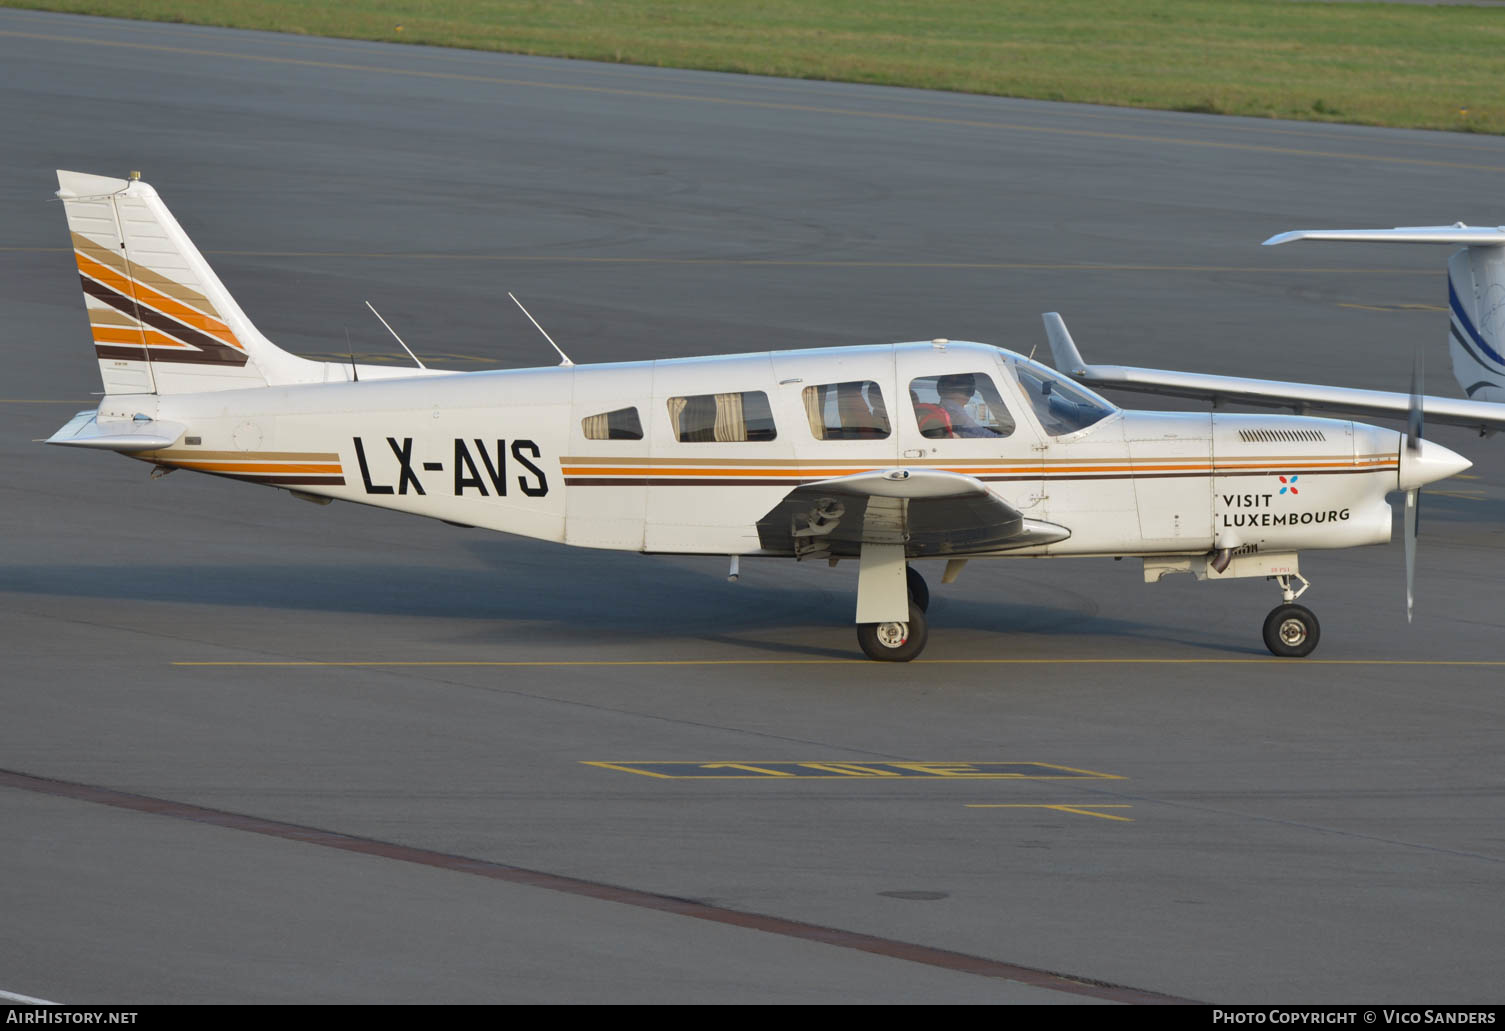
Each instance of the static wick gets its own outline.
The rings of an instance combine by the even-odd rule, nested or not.
[[[567,367],[575,365],[537,321],[527,310],[519,300],[509,291],[508,295],[530,320],[560,356],[562,360],[560,365]]]

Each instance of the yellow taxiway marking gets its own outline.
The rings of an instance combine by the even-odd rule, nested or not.
[[[858,762],[838,761],[655,761],[650,760],[609,762],[581,760],[581,764],[662,779],[849,779],[853,778],[948,779],[1076,780],[1091,779],[1127,779],[1122,776],[1040,762],[1016,761],[945,762],[937,761],[907,762],[882,761]]]
[[[296,259],[386,259],[405,261],[433,261],[567,264],[802,267],[1075,272],[1232,273],[1248,274],[1263,273],[1307,275],[1338,273],[1435,275],[1434,268],[1404,268],[1248,266],[1076,263],[901,261],[884,260],[830,259],[674,258],[653,256],[508,255],[439,252],[279,251],[206,250],[206,256],[269,257]],[[0,246],[0,253],[73,253],[70,248]],[[349,352],[338,352],[339,359],[348,360]]]
[[[979,118],[967,118],[885,111],[871,111],[769,100],[708,96],[667,91],[584,85],[458,72],[393,68],[384,66],[133,42],[104,40],[58,34],[2,30],[0,36],[161,53],[174,53],[275,65],[320,68],[413,79],[468,82],[500,86],[544,89],[603,95],[635,97],[757,109],[829,115],[868,120],[928,124],[1065,137],[1123,141],[1333,159],[1343,161],[1461,169],[1499,173],[1505,168],[1498,164],[1480,164],[1378,154],[1352,153],[1315,149],[1054,126],[1041,126]]]
[[[178,667],[261,668],[380,668],[547,667],[701,666],[857,665],[872,667],[870,659],[700,659],[678,660],[287,660],[177,660],[170,663]],[[1132,664],[1197,665],[1267,664],[1286,666],[1293,665],[1428,666],[1505,667],[1505,660],[1295,659],[1271,656],[1266,658],[1115,658],[1089,659],[1053,658],[998,658],[917,660],[911,665],[954,664],[1002,665],[1128,665]]]
[[[1449,311],[1446,307],[1428,304],[1404,304],[1376,305],[1339,302],[1338,306],[1353,309],[1387,312],[1427,312],[1432,313]]]
[[[968,808],[1046,809],[1122,822],[1134,822],[1131,818],[1093,811],[1100,809],[1125,809],[1133,807],[1125,804],[966,804]]]

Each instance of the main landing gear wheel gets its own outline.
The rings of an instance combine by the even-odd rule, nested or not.
[[[906,576],[910,598],[914,606],[923,612],[928,610],[928,605],[930,598],[928,586],[923,576],[912,567],[906,564]]]
[[[1320,627],[1316,617],[1308,608],[1294,604],[1284,604],[1271,611],[1264,622],[1263,635],[1268,649],[1275,655],[1283,657],[1304,657],[1314,650],[1320,638]]]
[[[916,604],[911,604],[908,622],[861,623],[857,625],[857,637],[863,652],[871,659],[882,661],[907,662],[917,657],[924,648],[928,635],[923,609]]]

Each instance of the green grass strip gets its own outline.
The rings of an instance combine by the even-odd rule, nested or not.
[[[836,80],[1131,107],[1505,134],[1505,7],[1268,0],[561,0],[25,0],[6,5],[87,14],[775,76]]]

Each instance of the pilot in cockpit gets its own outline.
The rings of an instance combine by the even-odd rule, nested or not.
[[[979,424],[966,407],[976,393],[975,377],[971,374],[941,376],[936,382],[936,392],[941,406],[950,420],[951,437],[996,437],[1002,435],[999,429]]]

